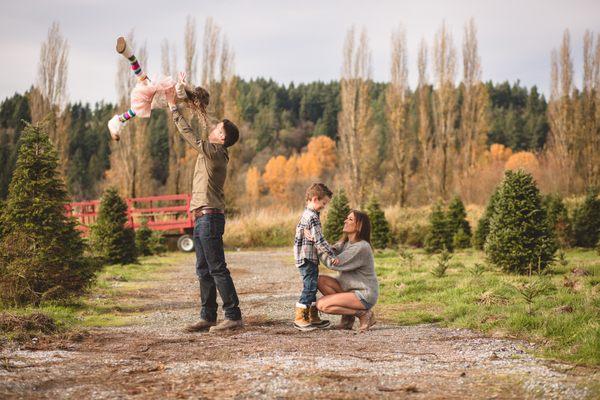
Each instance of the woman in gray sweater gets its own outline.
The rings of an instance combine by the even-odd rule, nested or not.
[[[322,261],[328,268],[340,272],[339,276],[335,277],[320,275],[318,279],[318,289],[324,295],[317,302],[316,306],[320,311],[330,314],[342,315],[342,319],[338,329],[352,329],[356,317],[360,318],[360,331],[368,330],[375,322],[372,308],[377,301],[379,292],[379,284],[375,273],[373,252],[370,243],[371,224],[367,214],[353,209],[345,220],[342,239],[332,247],[339,261],[337,265],[332,264],[333,258],[324,254],[320,255]]]

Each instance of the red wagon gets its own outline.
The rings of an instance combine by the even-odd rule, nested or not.
[[[192,236],[194,223],[193,217],[189,210],[191,198],[190,194],[167,195],[133,198],[126,198],[128,220],[127,225],[136,230],[145,220],[151,230],[163,232],[165,235],[178,236],[177,246],[181,251],[191,252],[194,248]],[[90,225],[95,223],[99,209],[100,200],[70,203],[67,207],[67,214],[76,218],[79,222],[78,228],[87,236]]]

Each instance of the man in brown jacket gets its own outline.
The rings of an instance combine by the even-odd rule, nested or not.
[[[226,119],[217,124],[208,136],[208,140],[202,140],[197,133],[193,131],[174,103],[173,99],[168,99],[174,121],[181,135],[198,153],[194,174],[190,211],[194,214],[195,220],[193,237],[196,254],[196,271],[199,281],[201,302],[200,321],[187,327],[185,331],[192,332],[210,329],[211,332],[238,329],[243,326],[237,293],[225,260],[222,236],[224,232],[225,222],[224,212],[225,208],[224,187],[229,159],[228,148],[239,140],[239,131],[235,124]],[[217,325],[217,305],[216,298],[217,290],[222,300],[225,319]]]

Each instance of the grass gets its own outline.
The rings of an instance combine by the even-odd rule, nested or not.
[[[387,317],[401,324],[415,324],[437,322],[444,326],[469,328],[485,332],[520,338],[541,344],[541,355],[587,365],[600,365],[600,263],[600,258],[594,251],[572,250],[565,254],[566,263],[553,265],[545,275],[531,277],[506,274],[489,267],[485,262],[483,253],[471,249],[455,253],[443,275],[437,277],[431,272],[439,265],[439,256],[430,256],[419,250],[404,250],[395,257],[388,251],[376,254],[376,267],[381,287],[379,310]],[[407,251],[412,252],[410,257],[405,256]]]
[[[139,264],[116,265],[106,266],[98,274],[93,286],[85,296],[62,302],[46,302],[37,307],[8,308],[0,309],[0,315],[16,316],[26,319],[41,313],[50,317],[56,326],[57,331],[89,327],[97,327],[122,326],[132,324],[134,317],[140,314],[139,309],[136,305],[135,292],[141,289],[154,286],[156,282],[165,279],[164,275],[186,255],[182,253],[169,253],[162,256],[141,257]],[[40,329],[24,330],[5,330],[3,333],[0,328],[0,335],[10,339],[24,338],[42,333]]]

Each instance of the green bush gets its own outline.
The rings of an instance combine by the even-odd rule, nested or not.
[[[376,198],[372,197],[366,206],[368,215],[371,223],[371,243],[374,248],[378,249],[382,249],[387,247],[390,241],[390,229],[389,224],[385,217],[385,215]]]
[[[567,209],[561,197],[557,194],[555,195],[546,195],[543,200],[543,205],[547,213],[549,224],[554,230],[557,240],[558,245],[562,248],[567,248],[572,246],[572,229],[570,220]]]
[[[88,287],[99,264],[84,255],[85,245],[76,228],[75,220],[65,215],[65,207],[69,201],[64,184],[57,171],[58,165],[58,157],[42,124],[27,125],[22,136],[18,157],[5,206],[0,223],[3,233],[0,243],[0,302],[9,305],[38,304],[45,299],[64,299],[74,294],[78,294]]]
[[[486,254],[490,262],[508,272],[524,273],[544,270],[553,260],[557,247],[554,233],[548,223],[546,212],[542,207],[540,194],[531,175],[521,170],[515,172],[510,170],[505,173],[505,177],[498,190],[498,197],[495,202],[489,226],[490,231],[484,246]]]
[[[350,212],[350,209],[348,199],[343,189],[340,189],[333,197],[327,213],[327,217],[323,227],[323,232],[324,236],[329,243],[334,243],[341,239],[344,222]]]
[[[593,248],[599,240],[600,234],[600,200],[598,197],[598,188],[590,188],[583,203],[575,209],[573,219],[573,228],[575,243],[575,245],[582,247]]]
[[[451,230],[453,237],[453,242],[454,248],[465,248],[470,247],[471,241],[471,228],[466,218],[467,216],[464,204],[458,196],[455,196],[448,206],[448,214],[447,216],[449,224],[449,229]]]
[[[489,233],[489,227],[490,219],[492,215],[494,210],[494,206],[497,200],[498,196],[498,188],[496,188],[492,194],[489,200],[485,210],[483,214],[479,220],[475,233],[473,237],[473,243],[476,248],[482,250],[484,247],[485,242]]]
[[[127,206],[124,200],[120,197],[116,188],[109,188],[104,193],[102,197],[97,222],[91,227],[90,242],[93,254],[101,259],[108,264],[125,264],[137,262],[137,255],[135,239],[135,234],[132,228],[126,227],[127,219]]]
[[[430,224],[429,231],[425,240],[425,250],[429,253],[433,253],[443,251],[444,249],[450,252],[453,252],[453,236],[451,227],[448,219],[442,208],[442,204],[439,202],[434,205],[429,220]]]
[[[135,234],[135,238],[137,253],[141,256],[148,256],[153,254],[151,247],[151,242],[153,231],[148,227],[146,219],[144,220],[141,226],[136,230]]]

